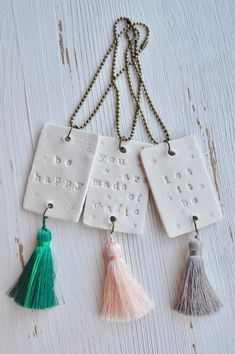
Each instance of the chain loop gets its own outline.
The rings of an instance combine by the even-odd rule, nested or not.
[[[133,138],[136,128],[138,116],[139,114],[140,116],[147,134],[152,143],[157,144],[159,143],[154,137],[150,129],[146,118],[141,107],[141,92],[142,92],[152,112],[164,135],[164,141],[170,140],[170,137],[165,125],[162,120],[153,103],[143,79],[142,67],[140,61],[140,54],[142,50],[144,50],[149,40],[150,30],[148,26],[140,22],[131,22],[127,17],[120,17],[115,22],[113,27],[114,37],[112,44],[107,51],[90,84],[78,105],[75,109],[70,119],[70,128],[83,129],[89,124],[99,110],[111,89],[114,89],[116,100],[116,107],[115,111],[116,117],[116,131],[121,144],[122,141],[128,141]],[[80,110],[91,91],[108,58],[113,51],[113,56],[110,82],[98,103],[93,111],[83,123],[79,125],[74,123],[76,116]],[[120,127],[120,92],[117,83],[117,79],[125,72],[126,74],[129,90],[136,106],[132,123],[130,134],[127,136],[121,134]],[[124,35],[127,40],[127,45],[124,56],[125,64],[123,68],[116,73],[117,52],[119,47],[120,38]],[[130,66],[132,66],[134,71],[137,76],[137,91],[135,95],[130,74]],[[142,42],[139,45],[140,37],[140,32],[138,28],[142,28],[145,32],[145,36]],[[124,22],[125,26],[118,33],[118,26],[120,22]]]

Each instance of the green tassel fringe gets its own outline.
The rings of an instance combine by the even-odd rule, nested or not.
[[[13,298],[16,303],[24,308],[35,309],[44,309],[52,307],[58,304],[58,301],[55,294],[54,289],[55,275],[53,261],[51,253],[50,244],[51,239],[52,239],[50,230],[46,228],[45,221],[46,217],[43,215],[43,224],[41,230],[38,231],[37,238],[38,244],[15,284],[9,289],[8,295]]]

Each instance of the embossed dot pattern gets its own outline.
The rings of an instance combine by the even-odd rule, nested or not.
[[[131,141],[123,143],[127,153],[122,153],[119,149],[119,143],[116,138],[106,137],[101,137],[101,143],[98,150],[96,162],[91,179],[86,200],[83,220],[85,224],[94,227],[109,230],[111,226],[110,221],[110,216],[114,215],[117,219],[115,226],[115,231],[138,234],[142,232],[145,216],[148,198],[148,188],[139,156],[140,151],[150,145]]]
[[[24,208],[40,214],[42,214],[48,201],[53,202],[53,209],[47,211],[48,216],[64,220],[77,222],[81,213],[85,198],[91,173],[94,163],[99,140],[98,135],[79,131],[74,129],[71,133],[71,139],[69,143],[65,143],[64,138],[68,132],[68,128],[52,124],[46,124],[42,130],[35,155],[28,181],[24,199]]]
[[[199,219],[197,224],[199,228],[215,222],[221,219],[222,215],[218,200],[208,174],[197,143],[195,137],[189,136],[184,138],[171,141],[171,148],[178,153],[170,158],[167,154],[167,148],[165,143],[146,149],[141,152],[141,158],[152,193],[163,223],[167,232],[170,237],[174,237],[194,230],[192,219],[192,215],[197,215]]]

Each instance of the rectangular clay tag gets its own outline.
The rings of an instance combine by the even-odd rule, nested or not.
[[[26,209],[36,213],[42,214],[46,207],[47,203],[52,203],[54,208],[47,210],[47,216],[67,221],[78,222],[84,202],[88,186],[89,181],[94,163],[99,139],[98,135],[80,131],[75,129],[71,130],[71,140],[67,142],[64,138],[68,135],[69,127],[61,126],[47,123],[42,129],[35,154],[25,193],[23,207]]]
[[[149,190],[145,178],[140,159],[140,151],[144,148],[151,145],[132,141],[122,143],[126,148],[126,153],[122,153],[119,149],[119,143],[118,139],[110,137],[100,137],[100,142],[97,154],[96,162],[89,185],[84,212],[83,222],[89,226],[107,230],[111,230],[110,216],[114,216],[118,219],[115,224],[115,231],[135,234],[139,234],[142,232],[145,216],[148,198],[148,194]]]
[[[189,136],[179,139],[170,141],[171,150],[175,152],[174,156],[168,155],[168,147],[166,142],[153,147],[144,149],[141,153],[141,158],[152,193],[163,223],[168,235],[174,237],[193,231],[194,227],[192,220],[193,215],[198,216],[197,226],[200,228],[216,222],[222,218],[222,212],[203,160],[196,140],[194,136]]]

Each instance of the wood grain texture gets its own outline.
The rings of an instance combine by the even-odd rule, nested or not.
[[[235,353],[235,296],[235,283],[234,250],[235,240],[234,217],[234,152],[234,79],[235,59],[234,50],[235,16],[234,1],[192,0],[87,0],[55,0],[51,1],[1,0],[0,5],[0,123],[1,127],[0,136],[0,177],[1,199],[0,205],[1,231],[0,314],[1,320],[0,337],[2,354],[34,353],[73,354],[107,354],[112,353],[145,354],[231,354]],[[126,258],[137,277],[156,303],[156,311],[137,322],[122,324],[112,324],[101,321],[97,315],[100,302],[104,272],[102,249],[105,243],[105,232],[87,228],[83,223],[75,224],[49,220],[54,237],[52,246],[57,267],[58,292],[61,299],[61,305],[49,311],[33,312],[19,308],[5,296],[5,292],[16,278],[32,250],[35,240],[35,233],[40,225],[40,217],[22,209],[22,201],[27,178],[40,129],[46,121],[65,125],[69,117],[111,41],[112,22],[121,14],[147,23],[153,31],[146,51],[142,55],[144,74],[153,98],[174,139],[189,134],[195,134],[201,144],[210,173],[218,194],[224,213],[224,221],[201,231],[204,244],[204,258],[208,274],[224,305],[222,311],[214,316],[202,318],[187,318],[176,313],[171,309],[182,273],[187,252],[188,236],[170,239],[165,235],[151,197],[149,204],[143,237],[119,234],[118,239],[123,246]],[[114,106],[111,96],[88,129],[104,135],[114,135]],[[110,68],[106,66],[104,78],[99,80],[87,105],[79,117],[81,121],[91,109],[106,86]],[[122,119],[124,132],[130,125],[129,97],[123,94]],[[148,142],[140,123],[134,139]]]

